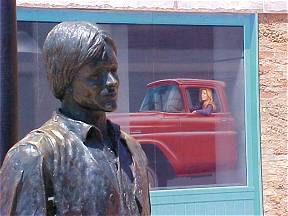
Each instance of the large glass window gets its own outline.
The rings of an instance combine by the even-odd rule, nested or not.
[[[118,71],[120,79],[120,92],[117,113],[109,114],[109,118],[121,124],[122,128],[138,140],[142,146],[149,161],[149,173],[150,185],[152,189],[241,185],[246,185],[245,132],[244,110],[243,27],[233,26],[144,25],[105,24],[101,26],[111,34],[117,45],[119,66]],[[34,128],[38,127],[51,117],[51,113],[59,107],[59,103],[51,94],[43,67],[41,50],[46,36],[49,31],[56,23],[33,22],[18,22],[19,87],[20,100],[19,107],[20,124],[19,133],[21,138]]]

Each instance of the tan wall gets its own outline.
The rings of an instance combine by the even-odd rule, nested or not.
[[[259,14],[259,61],[260,95],[261,132],[262,169],[263,190],[264,200],[264,211],[265,215],[288,215],[288,204],[287,195],[288,191],[287,172],[288,167],[287,154],[287,112],[288,108],[287,101],[287,72],[288,62],[287,57],[288,49],[287,45],[288,37],[288,19],[287,14]]]
[[[287,0],[16,0],[17,6],[25,7],[56,8],[100,9],[118,10],[157,11],[191,12],[209,12],[207,13],[216,12],[249,13],[257,12],[260,13],[284,13],[288,11],[288,7]]]

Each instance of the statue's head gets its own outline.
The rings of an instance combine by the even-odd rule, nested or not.
[[[72,96],[73,100],[81,106],[88,109],[106,111],[114,111],[118,107],[116,103],[117,99],[119,82],[117,72],[117,61],[116,57],[117,53],[116,47],[111,37],[96,25],[86,22],[64,22],[55,26],[49,33],[44,43],[43,50],[43,57],[49,83],[53,93],[56,98],[63,101],[67,95]]]

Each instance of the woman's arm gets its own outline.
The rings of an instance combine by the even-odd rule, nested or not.
[[[201,108],[203,109],[196,110],[196,112],[203,115],[208,116],[212,113],[213,109],[213,107],[210,103],[206,108]]]
[[[201,109],[201,105],[194,105],[196,106],[192,106],[190,109],[190,112],[195,112],[197,110]]]

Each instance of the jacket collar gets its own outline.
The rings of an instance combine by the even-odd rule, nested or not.
[[[80,138],[82,142],[85,142],[89,132],[93,131],[98,138],[103,139],[103,136],[100,130],[100,129],[93,125],[80,121],[72,119],[68,117],[63,114],[58,110],[58,111],[53,112],[52,119],[52,121],[58,122],[60,125],[68,129],[68,130],[73,132],[76,136]],[[108,119],[107,118],[107,123],[108,131],[109,135],[115,139],[116,140],[118,139],[121,133],[120,130],[120,126],[112,122]]]

